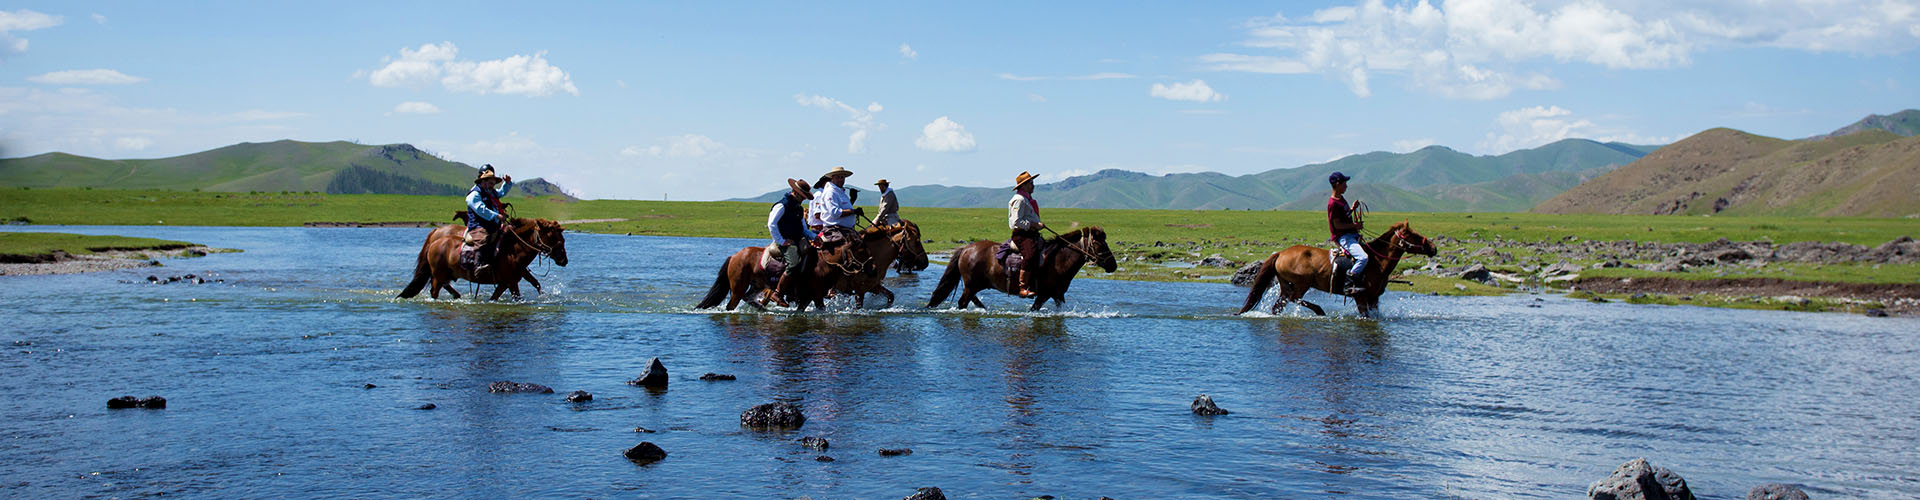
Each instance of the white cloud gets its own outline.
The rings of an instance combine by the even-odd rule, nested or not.
[[[397,104],[393,111],[394,113],[413,114],[436,114],[441,112],[442,110],[431,103],[418,101],[407,101]]]
[[[152,140],[145,137],[124,137],[116,140],[115,145],[116,149],[132,151],[136,151],[145,150],[153,144]]]
[[[753,159],[762,156],[758,152],[730,147],[707,136],[696,134],[686,134],[679,136],[663,138],[662,143],[646,146],[631,146],[623,149],[621,153],[626,156],[644,156],[656,158],[685,159],[700,159],[730,157],[736,159]]]
[[[1029,93],[1026,98],[1031,102],[1042,103],[1048,102],[1047,98],[1039,94]]]
[[[568,73],[550,64],[545,58],[545,50],[531,55],[514,55],[503,59],[483,61],[458,60],[458,49],[451,41],[437,44],[425,44],[416,49],[401,48],[401,56],[384,58],[385,65],[366,74],[370,84],[381,87],[422,87],[438,83],[449,91],[482,94],[514,94],[530,96],[545,96],[561,92],[578,96],[579,92]]]
[[[1774,47],[1817,52],[1900,53],[1920,45],[1920,5],[1910,0],[1839,2],[1828,0],[1786,0],[1763,2],[1704,0],[1680,2],[1561,0],[1449,0],[1437,7],[1427,0],[1389,5],[1381,0],[1361,0],[1352,5],[1322,9],[1299,21],[1278,15],[1249,21],[1243,47],[1276,51],[1278,55],[1218,53],[1199,57],[1207,69],[1270,74],[1318,73],[1343,82],[1357,96],[1371,96],[1373,74],[1383,72],[1408,76],[1409,86],[1445,97],[1463,99],[1495,99],[1520,90],[1558,89],[1560,82],[1538,69],[1552,64],[1578,62],[1614,69],[1663,68],[1690,64],[1693,54],[1712,47]]]
[[[29,154],[57,151],[83,155],[116,158],[126,151],[144,151],[155,154],[184,154],[245,141],[267,141],[285,139],[296,131],[285,121],[306,115],[295,112],[256,110],[227,113],[188,112],[167,108],[138,108],[119,105],[111,95],[84,88],[69,87],[49,90],[29,87],[0,87],[0,122],[9,125],[0,129],[0,142],[8,145],[11,152]]]
[[[941,152],[964,152],[976,150],[976,144],[973,135],[961,125],[946,116],[941,116],[923,127],[923,135],[915,140],[915,145],[922,150]]]
[[[1621,142],[1635,144],[1664,144],[1672,141],[1671,137],[1656,137],[1644,136],[1622,128],[1599,125],[1588,119],[1577,117],[1569,110],[1556,106],[1534,106],[1500,113],[1495,120],[1495,130],[1487,133],[1485,139],[1478,146],[1484,154],[1502,154],[1521,149],[1533,148],[1564,139],[1580,138],[1603,142]]]
[[[1433,138],[1413,138],[1394,141],[1391,146],[1391,151],[1398,153],[1405,153],[1415,151],[1438,143]]]
[[[1157,83],[1152,85],[1149,92],[1150,96],[1178,101],[1201,102],[1216,102],[1225,99],[1225,95],[1218,93],[1203,81],[1196,79],[1191,82],[1183,83],[1174,83],[1170,85]]]
[[[97,13],[92,13],[91,16],[92,20],[96,22],[96,24],[103,25],[107,24],[107,17],[101,14]]]
[[[54,85],[120,85],[137,83],[147,81],[146,78],[130,76],[111,69],[93,69],[91,70],[73,70],[57,71],[29,77],[28,80],[38,83]]]
[[[0,58],[13,54],[24,53],[28,48],[28,39],[14,37],[12,32],[19,31],[30,31],[52,27],[61,24],[63,20],[62,16],[51,15],[24,9],[14,11],[0,11]]]
[[[849,135],[848,152],[856,154],[867,152],[867,140],[874,133],[885,128],[884,124],[878,123],[874,115],[884,109],[878,102],[871,103],[864,108],[856,108],[835,99],[817,95],[795,94],[795,100],[799,105],[831,111],[837,110],[847,113],[848,119],[840,124],[853,130]]]
[[[910,60],[917,60],[918,56],[917,52],[907,44],[903,43],[898,47],[898,52],[904,57]]]
[[[1118,79],[1128,79],[1137,78],[1137,75],[1113,72],[1103,72],[1094,74],[1080,75],[1058,76],[1024,76],[1007,73],[1000,73],[998,77],[1005,80],[1020,81],[1068,80],[1095,80]]]

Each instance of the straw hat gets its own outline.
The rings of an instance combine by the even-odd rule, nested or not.
[[[475,180],[475,184],[479,184],[485,181],[492,180],[497,181],[501,180],[496,175],[493,169],[487,168],[479,171],[479,172]]]
[[[889,181],[886,179],[880,179],[874,183],[877,186],[884,186],[889,184]]]
[[[852,172],[846,169],[842,166],[836,166],[826,174],[825,177],[844,177],[852,175]]]
[[[813,198],[810,190],[807,184],[803,181],[796,179],[788,179],[787,182],[790,188],[799,200],[809,200]]]
[[[1016,190],[1021,186],[1031,183],[1038,175],[1033,175],[1025,171],[1024,171],[1016,177],[1016,184],[1014,189]]]

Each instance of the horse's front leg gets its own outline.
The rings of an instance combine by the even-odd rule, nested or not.
[[[523,270],[521,273],[521,278],[531,284],[536,291],[543,291],[541,284],[533,275]]]
[[[884,286],[876,285],[874,292],[883,295],[886,299],[886,304],[882,309],[890,308],[894,304],[895,298],[895,294]]]
[[[498,301],[503,293],[508,289],[507,285],[503,284],[498,284],[488,300],[491,301]]]
[[[1030,307],[1030,311],[1039,311],[1043,306],[1049,297],[1044,296],[1036,297],[1033,303]]]

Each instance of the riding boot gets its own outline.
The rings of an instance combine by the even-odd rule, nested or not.
[[[771,297],[774,303],[780,307],[790,307],[785,297],[791,292],[795,282],[798,281],[798,277],[793,275],[788,275],[781,278],[777,283],[771,293]]]
[[[1037,295],[1033,290],[1031,283],[1031,276],[1032,272],[1024,269],[1018,272],[1017,283],[1017,296],[1024,298],[1031,298]]]

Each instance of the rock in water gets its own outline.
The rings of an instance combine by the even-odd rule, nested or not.
[[[946,498],[941,490],[936,487],[924,487],[919,489],[913,494],[904,498],[903,500],[946,500]]]
[[[890,457],[895,456],[901,456],[910,455],[914,452],[909,448],[887,449],[884,448],[877,451],[880,456],[886,456]]]
[[[150,409],[165,409],[167,405],[166,399],[160,396],[154,395],[139,401],[139,407]]]
[[[437,408],[436,404],[431,403],[427,403],[419,406],[414,409],[419,410],[433,410]]]
[[[378,387],[377,385],[371,383],[368,383],[364,384],[363,389],[374,389]]]
[[[1256,261],[1240,267],[1234,274],[1231,279],[1232,284],[1238,286],[1251,286],[1264,262],[1265,261]]]
[[[736,376],[729,374],[706,373],[700,377],[700,380],[705,381],[731,381],[736,380]]]
[[[666,388],[669,383],[668,372],[663,363],[657,358],[652,358],[646,371],[639,377],[628,382],[629,385],[652,388]]]
[[[1593,500],[1695,500],[1683,478],[1667,469],[1651,465],[1643,458],[1637,458],[1618,467],[1610,477],[1596,482],[1588,489],[1588,499]]]
[[[1191,409],[1194,414],[1204,416],[1226,415],[1230,413],[1229,411],[1222,409],[1216,405],[1210,396],[1203,394],[1195,399],[1191,404]]]
[[[1865,315],[1871,317],[1888,317],[1888,313],[1884,309],[1875,308],[1871,309],[1867,309],[1865,312]]]
[[[1802,490],[1795,486],[1777,483],[1771,483],[1755,487],[1746,494],[1746,500],[1809,500],[1808,495]]]
[[[826,439],[815,436],[809,436],[799,439],[798,441],[801,445],[810,448],[820,450],[828,450],[831,444]]]
[[[667,457],[667,452],[651,442],[642,442],[623,452],[624,457],[640,465],[644,465],[659,461]]]
[[[489,392],[498,393],[525,393],[550,394],[554,392],[550,387],[531,383],[520,383],[509,381],[499,381],[491,384],[488,387]]]
[[[593,395],[583,390],[577,390],[569,394],[566,398],[567,401],[575,403],[593,401]]]
[[[757,429],[772,429],[795,428],[801,427],[805,421],[805,417],[798,406],[787,403],[769,403],[752,407],[741,414],[740,420],[742,426]]]
[[[1478,264],[1473,264],[1458,272],[1455,277],[1460,279],[1485,283],[1490,282],[1492,279],[1490,271],[1482,265]]]
[[[110,399],[107,403],[108,409],[124,409],[135,408],[139,406],[140,400],[133,396],[123,396]]]

